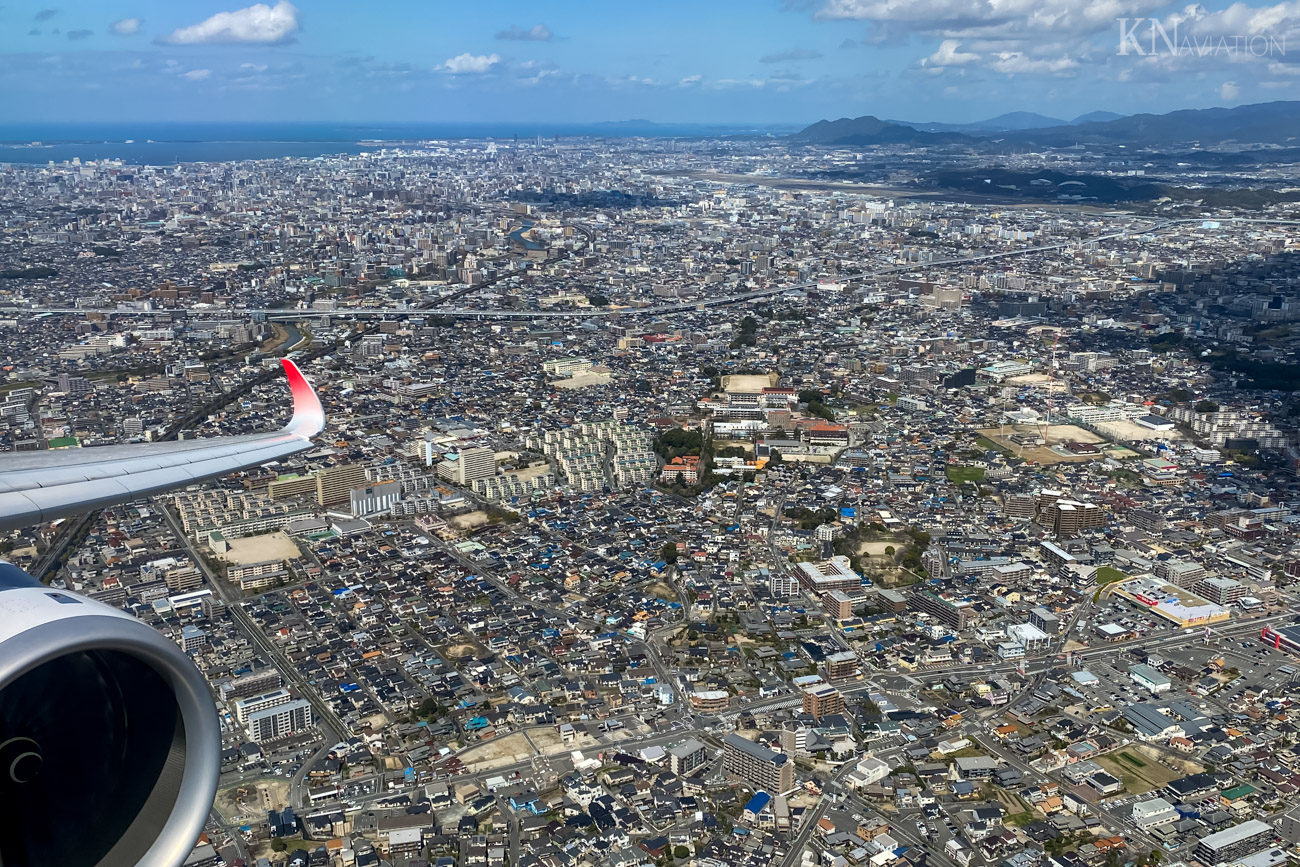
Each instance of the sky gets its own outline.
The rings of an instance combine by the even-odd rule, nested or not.
[[[276,0],[248,5],[239,0],[0,0],[0,122],[177,121],[303,121],[586,122],[640,119],[669,123],[804,124],[820,119],[869,114],[892,120],[968,122],[1016,110],[1067,119],[1100,109],[1125,114],[1296,99],[1300,89],[1300,0],[1196,4],[1155,0],[688,0],[531,0]]]

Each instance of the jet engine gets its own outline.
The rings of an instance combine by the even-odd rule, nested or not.
[[[0,867],[57,867],[150,865],[177,867],[188,857],[203,829],[218,784],[220,737],[215,707],[204,679],[179,646],[131,615],[76,594],[43,586],[13,565],[0,561]]]

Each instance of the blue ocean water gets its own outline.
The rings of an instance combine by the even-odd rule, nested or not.
[[[119,159],[134,165],[171,165],[179,162],[243,160],[354,154],[384,146],[376,143],[429,139],[530,139],[535,137],[752,135],[769,133],[769,128],[688,124],[656,124],[640,121],[613,123],[567,124],[526,123],[183,123],[161,122],[69,123],[0,123],[0,162],[43,164],[49,161]]]

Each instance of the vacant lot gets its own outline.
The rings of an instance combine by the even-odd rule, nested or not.
[[[462,754],[461,759],[466,766],[480,772],[532,759],[537,753],[522,733],[516,733],[500,738],[490,739]]]
[[[1016,385],[1033,386],[1046,391],[1061,392],[1065,390],[1065,384],[1048,374],[1032,373],[1018,376],[1009,377],[1006,381],[1008,385]]]
[[[1176,429],[1159,431],[1139,425],[1131,421],[1109,421],[1096,425],[1109,436],[1120,442],[1130,442],[1163,439],[1173,440],[1184,439],[1183,434]]]
[[[1143,794],[1163,787],[1173,780],[1180,778],[1183,774],[1160,763],[1157,759],[1150,756],[1134,747],[1121,750],[1102,757],[1097,760],[1107,771],[1124,782],[1125,791],[1131,794]]]
[[[887,553],[886,549],[893,547],[897,549],[901,544],[893,540],[886,540],[884,541],[868,541],[860,543],[857,550],[858,555],[866,555],[872,557],[887,557],[892,556]]]
[[[767,375],[731,375],[722,377],[722,385],[725,392],[757,392],[767,387],[775,385],[777,378],[776,373]]]
[[[1096,577],[1098,584],[1107,584],[1125,580],[1129,577],[1126,573],[1109,566],[1103,566],[1098,568]]]
[[[268,809],[277,809],[287,802],[289,784],[288,780],[271,777],[218,792],[215,802],[216,808],[226,820],[237,824],[264,818]]]
[[[984,480],[986,471],[981,467],[959,466],[950,466],[946,467],[946,475],[951,482],[958,485],[968,482],[978,483]]]
[[[477,510],[464,514],[455,516],[449,519],[449,523],[458,530],[467,531],[471,531],[487,524],[490,520],[488,515],[483,510]]]
[[[529,731],[529,739],[539,752],[546,755],[556,755],[576,750],[590,749],[599,746],[599,741],[594,737],[588,734],[581,728],[576,727],[578,732],[575,738],[566,744],[559,733],[554,728],[534,729]]]
[[[245,564],[258,563],[276,560],[290,560],[300,556],[300,552],[294,541],[281,531],[261,535],[228,539],[229,550],[219,556],[224,561],[237,564]]]
[[[609,372],[588,371],[565,379],[555,381],[551,384],[556,388],[567,389],[575,389],[592,386],[609,384],[613,375]]]
[[[1071,425],[1051,425],[1044,431],[1039,425],[1022,425],[1014,427],[1007,425],[1004,433],[1002,428],[991,428],[978,431],[981,436],[991,442],[997,447],[1015,456],[1046,465],[1064,462],[1082,462],[1101,458],[1101,454],[1091,455],[1063,455],[1053,450],[1051,446],[1070,441],[1095,444],[1104,442],[1103,438],[1082,428]],[[1015,433],[1045,435],[1047,446],[1021,446],[1011,441],[1010,436]]]

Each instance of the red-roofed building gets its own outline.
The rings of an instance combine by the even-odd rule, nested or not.
[[[698,482],[700,456],[689,455],[673,459],[662,468],[661,480],[667,483],[672,483],[679,480],[684,484],[693,485]]]

